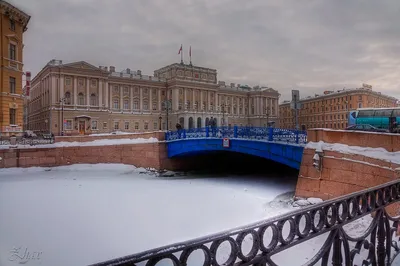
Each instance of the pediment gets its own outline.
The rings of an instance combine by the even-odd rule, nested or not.
[[[65,64],[62,66],[66,68],[80,69],[91,70],[98,71],[102,71],[101,69],[84,61],[78,61],[80,62],[76,62]]]
[[[16,34],[9,34],[11,35],[6,35],[7,38],[11,41],[18,43],[22,42],[21,41],[17,36]]]

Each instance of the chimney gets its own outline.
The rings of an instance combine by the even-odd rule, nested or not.
[[[110,66],[110,72],[115,72],[115,67],[114,66]]]
[[[137,70],[137,75],[141,76],[142,75],[141,70]]]
[[[127,74],[130,74],[131,72],[129,68],[126,69]]]

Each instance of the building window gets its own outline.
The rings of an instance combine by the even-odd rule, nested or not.
[[[91,129],[93,130],[97,130],[98,128],[97,124],[98,122],[94,120],[92,120],[91,125]]]
[[[16,81],[15,77],[10,77],[9,80],[10,93],[16,93]]]
[[[10,29],[11,31],[15,31],[16,29],[16,27],[15,20],[11,19],[9,20],[10,24]]]
[[[155,102],[153,102],[152,106],[152,110],[157,110],[157,103]]]
[[[114,99],[113,102],[113,109],[119,109],[119,100],[118,99]]]
[[[129,122],[125,122],[124,124],[124,128],[125,130],[129,130]]]
[[[83,93],[79,93],[78,96],[78,105],[84,105],[85,104],[84,97]]]
[[[96,87],[97,83],[95,79],[92,79],[91,81],[91,85],[92,87]]]
[[[84,80],[81,78],[78,79],[78,84],[79,86],[83,86],[84,84]]]
[[[16,57],[16,45],[14,44],[10,44],[9,49],[9,58],[12,60],[17,60]]]
[[[65,85],[69,85],[67,86],[71,85],[71,77],[70,79],[69,77],[65,79]]]
[[[9,109],[9,115],[10,125],[15,125],[16,123],[16,109],[11,109],[13,108]]]
[[[128,87],[124,87],[124,94],[129,94],[129,88]]]
[[[156,122],[154,122],[153,127],[154,130],[157,130],[158,128],[158,123]]]
[[[118,86],[114,86],[113,91],[113,92],[117,94],[119,91]]]
[[[149,110],[148,102],[146,101],[144,101],[143,104],[143,109],[145,110]]]
[[[145,122],[144,125],[144,130],[148,130],[148,122]]]
[[[65,95],[64,103],[70,105],[71,103],[71,93],[70,92],[66,92]]]
[[[124,104],[123,102],[124,106],[125,111],[126,110],[129,109],[129,100],[124,100]]]
[[[358,103],[358,108],[362,108],[362,103]]]
[[[135,130],[138,130],[139,128],[139,122],[135,122],[134,127]]]
[[[114,122],[114,130],[119,130],[119,122]]]
[[[107,122],[103,122],[103,129],[107,129]]]
[[[134,100],[133,105],[133,109],[135,110],[139,110],[139,101],[138,100]]]
[[[65,123],[65,129],[68,130],[72,130],[72,120],[71,119],[67,119]]]
[[[90,97],[90,105],[93,106],[97,106],[97,98],[95,94],[93,92]]]

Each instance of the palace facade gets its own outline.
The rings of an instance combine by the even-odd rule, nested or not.
[[[8,3],[0,0],[0,31],[1,45],[0,54],[1,58],[0,81],[0,136],[7,136],[17,134],[21,134],[23,129],[23,113],[24,99],[22,90],[23,64],[23,33],[27,30],[27,26],[31,17],[19,9]]]
[[[109,133],[114,131],[137,132],[160,130],[174,130],[177,122],[187,129],[205,127],[212,118],[216,120],[218,126],[250,125],[255,126],[264,126],[278,123],[278,103],[280,95],[277,91],[271,88],[240,86],[232,83],[228,85],[221,81],[217,82],[217,70],[180,63],[171,64],[155,71],[153,76],[143,75],[140,70],[134,71],[127,69],[117,73],[114,66],[106,67],[96,67],[84,61],[65,64],[59,60],[52,60],[33,78],[31,85],[30,98],[27,103],[27,129],[39,132],[50,132],[56,135],[70,135],[104,133]]]

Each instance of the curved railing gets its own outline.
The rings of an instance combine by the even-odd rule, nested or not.
[[[183,129],[175,131],[168,131],[166,134],[166,141],[171,141],[184,139],[203,138],[229,138],[248,139],[269,141],[302,144],[307,144],[307,136],[306,131],[293,130],[287,129],[272,128],[262,127],[245,127],[235,126],[233,127],[208,127],[187,129]]]
[[[396,256],[400,252],[398,240],[395,235],[399,226],[399,217],[392,218],[384,208],[400,200],[400,181],[396,180],[385,184],[341,197],[254,224],[228,231],[143,252],[136,254],[100,263],[93,265],[144,265],[148,266],[161,265],[166,265],[184,266],[191,265],[188,261],[195,251],[201,251],[204,255],[203,261],[197,261],[196,265],[277,265],[272,256],[287,249],[294,249],[297,245],[323,234],[328,234],[326,239],[321,246],[315,246],[315,254],[305,265],[376,265],[391,265]],[[373,216],[365,232],[358,236],[349,235],[345,230],[344,226],[369,214]],[[228,243],[230,248],[225,263],[219,263],[216,257],[223,243]],[[297,264],[301,258],[294,256],[292,265]],[[243,249],[246,245],[250,245],[249,252],[244,254]],[[243,240],[250,235],[250,244]]]

